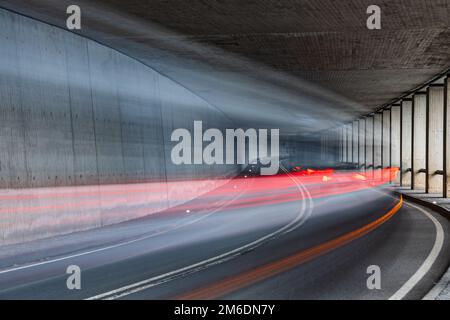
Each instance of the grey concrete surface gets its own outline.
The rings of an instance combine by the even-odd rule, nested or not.
[[[381,141],[382,147],[382,166],[385,168],[390,167],[391,159],[391,150],[390,146],[391,136],[391,110],[384,110],[382,116],[382,143]]]
[[[278,29],[280,24],[267,24],[267,17],[251,18],[252,30],[244,23],[238,23],[239,33],[231,32],[234,27],[222,24],[220,15],[211,14],[200,26],[182,15],[175,25],[168,19],[164,10],[154,15],[137,10],[151,5],[98,1],[95,6],[83,1],[83,28],[79,33],[98,42],[5,10],[0,10],[0,150],[0,183],[1,211],[4,218],[0,223],[0,245],[27,241],[109,225],[154,214],[187,202],[226,183],[240,171],[240,166],[176,166],[170,160],[172,131],[178,127],[192,129],[193,120],[202,120],[206,126],[221,129],[229,127],[283,127],[281,154],[293,163],[318,164],[316,155],[321,154],[322,166],[336,163],[337,155],[330,133],[319,145],[316,133],[345,121],[354,120],[347,126],[345,150],[347,163],[365,164],[364,142],[365,122],[354,119],[448,67],[448,20],[442,15],[450,9],[447,4],[425,8],[413,1],[400,29],[390,17],[377,37],[370,36],[364,25],[364,4],[354,2],[338,10],[328,0],[314,5],[303,1],[296,8],[333,13],[331,17],[352,13],[355,18],[347,19],[344,28],[337,28],[336,21],[301,10],[290,17],[308,18],[306,23],[287,22],[277,33],[264,28],[266,24]],[[436,109],[444,100],[442,87],[429,87],[426,109],[428,148],[426,191],[441,192],[442,182],[436,172],[444,157],[442,151],[443,112]],[[375,167],[403,166],[399,143],[402,134],[398,108],[375,115],[373,156]],[[27,14],[64,28],[64,1],[27,1],[22,2],[0,1],[0,6]],[[416,164],[416,154],[423,161],[426,153],[414,150],[413,166],[414,188],[420,187],[422,182],[414,177],[421,164]],[[272,11],[271,23],[287,13],[281,9],[293,8],[292,4],[282,3]],[[234,7],[215,4],[208,9],[228,8],[227,17],[235,16]],[[130,188],[143,188],[147,194],[136,197],[128,195]],[[188,9],[177,0],[169,10],[171,19],[176,8]],[[135,258],[122,252],[112,260],[118,261]],[[94,268],[110,260],[104,256],[87,268]],[[302,77],[327,87],[330,91],[303,81]],[[421,97],[413,100],[413,110],[420,109]],[[414,111],[414,129],[421,131]],[[259,9],[250,3],[243,11]],[[78,200],[63,196],[64,193],[78,196]],[[201,8],[203,4],[192,2],[192,8]],[[321,58],[314,58],[314,52],[325,53]],[[405,10],[404,4],[395,6],[394,10]],[[383,1],[383,10],[394,9]],[[262,46],[250,38],[263,39]],[[139,246],[134,253],[146,254]],[[280,35],[285,45],[279,46]],[[50,292],[51,284],[42,291]]]
[[[401,174],[401,186],[407,187],[411,186],[412,164],[412,133],[412,101],[407,101],[402,101],[401,110]]]
[[[353,163],[357,165],[359,161],[359,122],[358,120],[354,120],[352,123],[352,153]]]
[[[84,26],[80,32],[140,59],[164,72],[235,117],[242,117],[242,112],[235,112],[228,104],[232,96],[253,102],[248,106],[263,111],[265,107],[261,97],[246,95],[239,86],[231,86],[227,80],[225,91],[223,79],[229,77],[233,83],[243,83],[236,73],[269,82],[274,86],[284,87],[293,98],[303,89],[295,83],[301,77],[346,96],[360,104],[337,102],[322,115],[329,120],[316,124],[321,129],[329,128],[329,121],[352,121],[357,114],[366,113],[424,82],[449,66],[449,23],[450,9],[448,1],[424,0],[393,1],[385,0],[376,2],[382,9],[382,30],[368,30],[366,26],[368,1],[348,0],[342,3],[330,0],[310,1],[245,2],[233,1],[208,3],[198,0],[188,2],[179,0],[143,2],[111,0],[97,1],[79,0],[78,4],[84,9]],[[64,27],[66,17],[62,14],[71,2],[67,0],[1,0],[0,5]],[[249,63],[232,63],[226,58],[230,53],[293,77],[281,83],[272,73],[262,78],[259,68],[251,68]],[[313,114],[315,110],[308,110],[306,105],[289,99],[276,97],[283,110],[283,117],[301,108],[304,114]],[[259,85],[252,88],[265,88],[272,98],[278,95],[266,85]],[[199,67],[198,61],[204,62],[207,66]],[[161,27],[171,32],[159,32]],[[200,43],[200,47],[191,44]]]
[[[401,158],[401,122],[400,124],[401,119],[400,117],[401,115],[400,106],[393,106],[391,109],[391,122],[392,120],[390,131],[391,135],[390,139],[390,167],[400,168],[401,164],[400,162]],[[400,183],[400,175],[398,175],[394,183]]]
[[[408,188],[399,188],[398,191],[405,195],[413,197],[424,203],[429,203],[433,206],[430,207],[436,208],[441,208],[445,210],[440,212],[446,212],[446,210],[450,211],[450,199],[448,198],[443,198],[441,193],[426,193],[424,189],[422,190],[412,190]]]
[[[383,140],[383,117],[381,111],[380,113],[376,113],[374,116],[374,126],[373,130],[374,134],[373,148],[374,160],[374,169],[382,168],[383,164],[383,144],[382,146]],[[379,172],[381,171],[377,170],[377,174],[381,173]],[[381,175],[379,178],[382,179]]]
[[[124,190],[160,182],[160,204],[150,203],[145,214],[151,214],[189,200],[216,187],[241,171],[243,166],[214,164],[176,165],[171,161],[171,151],[176,142],[171,141],[171,133],[178,128],[192,129],[195,121],[202,121],[204,130],[214,128],[221,130],[239,128],[238,124],[219,109],[187,88],[137,60],[96,42],[57,27],[2,9],[0,13],[0,101],[0,187],[3,199],[10,199],[4,203],[5,218],[0,222],[0,244],[24,241],[106,225],[142,216],[142,207],[139,213],[125,209],[143,204],[126,197],[123,203],[113,200],[108,203],[100,196],[104,190],[121,183]],[[319,146],[315,137],[302,137],[286,134],[284,128],[280,128],[280,155],[304,166],[318,164]],[[90,192],[95,205],[86,210],[62,208],[61,199],[49,197],[39,201],[41,195],[61,192]],[[46,213],[40,209],[34,214],[26,213],[45,206],[61,208]],[[34,203],[22,202],[23,193],[37,199]],[[201,185],[195,182],[187,186],[192,179],[203,179]],[[180,201],[181,194],[188,194],[191,196]],[[245,128],[251,127],[255,123],[247,122]],[[77,204],[70,202],[67,206],[72,208]],[[119,214],[113,210],[126,211]],[[276,105],[272,112],[277,113]]]
[[[374,117],[369,117],[365,119],[365,125],[366,129],[365,134],[365,158],[366,162],[365,163],[366,165],[367,170],[372,170],[373,172],[374,162],[374,152],[373,154],[374,149],[373,144],[374,146]],[[368,168],[367,167],[371,166],[372,167]]]
[[[444,136],[444,168],[444,197],[450,197],[450,145],[449,147],[450,139],[450,76],[447,76],[445,80],[444,95]]]
[[[426,169],[427,169],[425,190],[429,193],[440,193],[442,196],[443,188],[443,176],[435,173],[439,170],[443,171],[443,127],[444,123],[443,119],[444,109],[444,91],[441,85],[427,87],[427,93],[427,134],[426,132],[427,154]]]
[[[342,160],[344,163],[348,162],[347,153],[347,131],[345,126],[343,126],[342,129]]]
[[[426,174],[422,172],[418,172],[422,169],[426,169],[426,115],[427,111],[426,100],[426,93],[421,92],[413,95],[413,126],[412,130],[413,138],[413,145],[412,150],[413,154],[412,159],[412,188],[415,190],[420,190],[425,189]]]
[[[353,139],[352,130],[353,124],[348,124],[347,126],[346,124],[346,128],[347,152],[347,161],[348,163],[352,163],[354,162],[353,155],[354,154],[353,149]]]
[[[366,135],[366,121],[365,119],[361,119],[357,121],[359,121],[358,144],[358,158],[359,162],[358,163],[359,167],[363,167],[366,162],[365,153],[366,147],[365,149]]]
[[[135,60],[100,44],[63,30],[4,10],[0,10],[0,111],[0,184],[4,214],[0,223],[0,244],[32,240],[37,238],[111,224],[136,217],[132,212],[113,217],[107,213],[96,185],[126,184],[123,189],[129,188],[130,184],[159,182],[214,177],[220,179],[236,175],[240,169],[237,165],[177,166],[171,162],[171,132],[177,128],[192,128],[194,120],[202,120],[205,127],[221,128],[234,127],[232,121],[215,108],[185,88]],[[34,214],[24,212],[24,206],[31,205],[21,201],[19,193],[46,193],[70,186],[92,186],[91,191],[98,196],[91,200],[99,204],[86,211],[68,209],[53,213],[45,212]],[[175,184],[160,185],[168,189],[161,194],[159,206],[148,210],[148,214],[179,204],[172,195],[181,192]],[[211,181],[210,185],[203,184],[192,197],[217,187],[217,183]],[[62,199],[50,198],[38,204],[50,206],[56,205]],[[16,197],[16,202],[4,200]],[[195,191],[196,184],[192,184],[191,189]]]

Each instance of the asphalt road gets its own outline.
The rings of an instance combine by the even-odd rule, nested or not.
[[[349,192],[324,194],[308,197],[310,185],[299,189],[291,188],[276,190],[269,199],[285,199],[285,201],[264,201],[260,196],[250,195],[244,189],[237,197],[214,209],[205,206],[200,211],[198,204],[206,199],[184,205],[180,210],[103,228],[4,248],[0,254],[0,299],[203,299],[214,298],[237,299],[421,299],[446,270],[449,263],[449,223],[445,218],[405,201],[400,208],[400,200],[383,187],[365,188]],[[75,264],[81,268],[81,290],[68,290],[66,268]],[[381,272],[381,289],[368,290],[366,283],[368,276],[367,267],[377,265]],[[302,194],[302,200],[282,196],[295,193]],[[197,209],[186,215],[186,206]],[[248,187],[252,185],[255,179],[248,177]]]

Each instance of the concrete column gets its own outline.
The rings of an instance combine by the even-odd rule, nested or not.
[[[382,128],[382,149],[383,147],[382,154],[382,164],[384,168],[390,167],[390,110],[385,110],[383,111]]]
[[[359,156],[358,150],[359,148],[359,124],[358,120],[354,120],[352,124],[352,128],[353,146],[353,155],[352,162],[357,165],[359,162],[358,158]]]
[[[365,140],[365,131],[366,133],[365,126],[365,119],[360,119],[359,121],[358,119],[359,125],[358,124],[359,129],[359,133],[358,136],[359,140],[358,153],[359,151],[358,160],[359,160],[358,164],[360,169],[365,169],[366,164],[365,155],[365,145],[366,147]]]
[[[387,168],[390,167],[390,161],[391,163],[390,154],[390,117],[391,111],[389,110],[384,110],[383,112],[382,123],[382,164],[383,168]],[[389,180],[389,176],[387,175],[388,174],[384,175],[383,180],[387,181]]]
[[[343,131],[341,127],[340,126],[337,130],[338,143],[337,145],[338,151],[338,155],[339,163],[342,163],[343,161],[343,154],[342,150],[343,138]]]
[[[390,122],[391,120],[390,131],[390,167],[395,168],[400,168],[400,162],[401,146],[400,142],[401,138],[401,120],[400,122],[401,114],[401,105],[393,105],[391,108],[391,114]],[[393,182],[400,185],[400,175],[397,175],[396,179]]]
[[[330,136],[331,143],[332,161],[330,165],[334,165],[340,162],[340,138],[339,133],[340,135],[340,131],[338,128],[334,128],[331,133],[331,138]]]
[[[426,167],[427,171],[426,182],[426,193],[443,193],[443,178],[442,174],[443,168],[443,146],[444,102],[444,89],[443,85],[430,85],[427,90],[427,140],[426,144],[427,162]]]
[[[425,173],[420,171],[426,169],[426,108],[427,95],[426,92],[419,92],[414,94],[413,98],[412,111],[413,115],[412,120],[412,166],[411,187],[415,190],[425,190]]]
[[[341,163],[342,163],[342,130],[341,128],[337,128],[336,130],[337,144],[336,146],[337,150],[337,154],[338,162]]]
[[[346,163],[347,161],[347,128],[348,127],[344,126],[342,128],[342,162]]]
[[[327,166],[332,161],[333,157],[332,142],[333,144],[331,132],[327,132],[325,136],[325,160],[327,164]]]
[[[450,196],[450,135],[450,80],[448,75],[445,80],[444,93],[444,177],[444,187],[443,185],[444,191],[443,196],[447,198]]]
[[[352,149],[353,144],[352,131],[352,124],[348,124],[350,125],[347,125],[347,161],[348,163],[352,163],[353,161],[353,156]]]
[[[365,125],[365,156],[366,170],[373,170],[373,164],[374,166],[373,157],[373,130],[374,116],[366,118]]]
[[[374,136],[373,145],[374,164],[374,168],[377,172],[381,169],[382,165],[382,113],[376,113],[374,116],[374,121],[373,138]],[[381,176],[375,174],[374,178],[378,178],[381,179]]]
[[[401,112],[401,154],[400,181],[400,185],[404,187],[411,187],[411,179],[412,157],[412,99],[405,99],[402,101]]]

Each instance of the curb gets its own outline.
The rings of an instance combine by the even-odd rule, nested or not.
[[[421,300],[450,300],[450,265],[447,270],[433,287]],[[413,196],[403,193],[399,191],[394,191],[399,195],[403,196],[404,199],[415,203],[425,207],[434,211],[450,221],[450,211],[438,205],[422,199],[417,198]]]
[[[445,218],[449,220],[450,220],[450,211],[444,208],[437,204],[434,204],[428,201],[421,199],[415,197],[408,194],[403,193],[399,191],[395,191],[398,195],[402,195],[404,199],[410,201],[428,208],[438,213]]]

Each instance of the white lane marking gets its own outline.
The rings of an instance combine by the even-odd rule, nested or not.
[[[224,262],[230,260],[243,253],[256,248],[271,239],[282,234],[288,233],[304,224],[311,214],[313,202],[310,194],[306,188],[291,175],[287,174],[296,184],[302,195],[302,207],[299,213],[294,220],[281,228],[267,235],[247,244],[219,255],[179,269],[174,270],[170,272],[156,276],[113,290],[87,298],[86,300],[100,300],[98,299],[112,300],[127,296],[170,281],[177,278],[182,277]],[[309,204],[308,208],[306,208],[306,202],[303,200],[307,200]],[[307,194],[305,198],[305,193]]]
[[[222,209],[227,205],[228,205],[245,193],[245,189],[242,189],[240,193],[230,200],[214,210],[198,218],[181,225],[144,236],[135,239],[122,242],[116,244],[78,253],[57,258],[51,259],[45,261],[32,263],[21,266],[8,268],[6,269],[0,270],[0,275],[12,272],[31,268],[66,260],[71,259],[104,251],[124,246],[138,242],[146,240],[153,237],[173,231],[192,224],[202,220]],[[249,180],[253,184],[254,180],[255,179]],[[248,188],[248,184],[246,187]]]
[[[436,230],[436,237],[435,242],[428,256],[424,261],[417,271],[411,277],[398,291],[389,298],[389,300],[400,300],[404,298],[417,284],[429,271],[432,266],[438,257],[443,246],[444,238],[444,233],[443,228],[439,221],[430,214],[429,212],[418,206],[408,203],[408,205],[420,211],[433,222]]]

